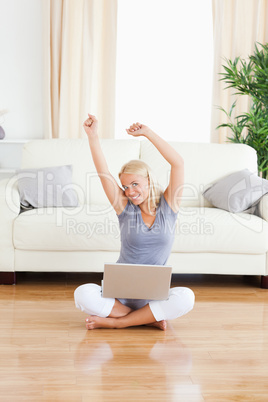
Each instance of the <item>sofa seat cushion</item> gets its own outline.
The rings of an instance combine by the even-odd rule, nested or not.
[[[172,252],[201,253],[199,252],[247,254],[262,254],[268,252],[268,223],[259,217],[245,213],[239,213],[235,214],[216,208],[186,208],[181,208],[178,218],[175,240],[173,246]]]
[[[14,248],[24,250],[55,251],[96,251],[100,250],[109,251],[120,251],[120,236],[117,217],[112,207],[99,207],[86,205],[78,208],[40,208],[25,212],[19,215],[14,224]]]
[[[107,208],[87,205],[80,208],[40,208],[20,214],[14,223],[14,248],[23,250],[70,251],[120,251],[120,236],[117,216],[111,207]],[[261,254],[268,251],[268,223],[257,216],[244,213],[235,214],[216,208],[182,208],[178,216],[175,239],[172,250],[173,252],[190,253],[210,252],[215,253]]]
[[[120,236],[118,220],[111,206],[107,208],[86,205],[82,208],[55,208],[37,209],[25,212],[18,216],[14,223],[14,245],[16,249],[27,250],[54,251],[120,251]],[[172,251],[184,253],[210,253],[262,254],[268,251],[268,223],[259,217],[244,213],[234,214],[215,208],[189,208],[181,208],[178,218],[175,239]]]

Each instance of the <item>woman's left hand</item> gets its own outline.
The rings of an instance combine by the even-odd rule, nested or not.
[[[152,130],[148,127],[142,124],[137,122],[138,123],[134,123],[128,128],[130,129],[126,129],[126,131],[128,134],[136,137],[137,136],[146,136],[152,132]]]

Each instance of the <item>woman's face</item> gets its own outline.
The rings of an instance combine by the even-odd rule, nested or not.
[[[148,199],[149,193],[149,183],[148,179],[142,176],[134,174],[128,174],[124,173],[120,176],[120,180],[126,196],[132,203],[136,205],[140,205],[143,202]]]

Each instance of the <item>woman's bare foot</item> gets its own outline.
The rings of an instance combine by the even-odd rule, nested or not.
[[[167,326],[167,322],[164,320],[150,324],[146,324],[146,326],[152,326],[160,329],[164,331],[166,330]]]
[[[100,328],[116,328],[115,322],[116,318],[104,318],[96,316],[90,316],[85,320],[86,322],[86,328],[89,330]]]
[[[89,316],[86,320],[86,328],[89,330],[100,328],[124,328],[125,326],[120,325],[118,319],[116,318],[109,318],[111,317],[104,318],[96,316]],[[157,322],[156,322],[149,324],[145,324],[148,326],[153,326],[160,329],[164,331],[166,330],[167,324],[165,320]]]

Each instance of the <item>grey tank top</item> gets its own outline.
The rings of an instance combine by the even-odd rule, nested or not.
[[[148,228],[143,221],[140,208],[134,205],[129,200],[122,213],[118,215],[121,237],[121,249],[118,263],[144,264],[157,265],[165,265],[170,254],[174,238],[176,225],[177,215],[170,207],[167,203],[163,194],[157,207],[155,220],[152,226]]]

